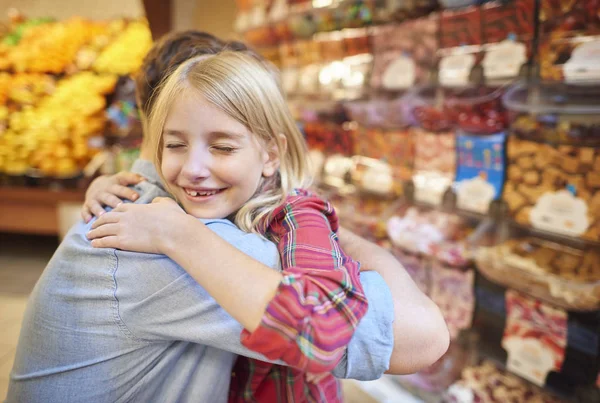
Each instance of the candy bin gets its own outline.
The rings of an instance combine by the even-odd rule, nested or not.
[[[567,313],[562,310],[552,307],[532,298],[522,295],[513,290],[507,290],[506,297],[507,319],[502,344],[508,354],[507,369],[539,386],[544,386],[546,377],[550,371],[560,372],[564,360],[567,341]]]
[[[596,248],[563,240],[562,243],[541,238],[513,230],[512,236],[499,240],[496,246],[480,248],[476,254],[476,263],[479,270],[490,280],[533,296],[554,306],[573,311],[588,311],[600,308],[600,255]]]
[[[431,132],[418,128],[414,128],[415,153],[414,168],[412,181],[414,186],[413,200],[435,206],[441,206],[444,200],[444,196],[446,192],[450,187],[454,180],[456,165],[455,142],[456,140],[455,133],[451,131],[445,132]]]
[[[416,127],[411,128],[415,146],[415,154],[413,176],[412,180],[414,187],[414,200],[436,206],[441,206],[445,194],[453,182],[456,168],[455,133],[452,127],[452,121],[445,111],[440,107],[441,91],[433,87],[423,87],[411,90],[403,96],[403,100],[407,106],[408,114]]]
[[[540,23],[538,62],[540,69],[541,80],[553,82],[564,82],[568,84],[593,86],[597,89],[600,84],[600,58],[598,49],[600,49],[600,8],[597,0],[568,1],[564,0],[541,0],[539,17]]]
[[[468,266],[470,259],[470,246],[467,237],[474,230],[473,223],[456,215],[421,207],[403,205],[391,213],[387,221],[387,231],[392,244],[412,253],[421,254],[425,256],[434,257],[448,266],[460,268]]]
[[[338,154],[346,156],[351,156],[354,148],[353,142],[354,136],[348,126],[324,119],[320,119],[315,121],[308,121],[304,123],[304,128],[307,142],[310,149],[317,149],[328,155]]]
[[[443,104],[443,108],[446,115],[453,123],[454,126],[468,133],[485,135],[492,134],[504,131],[508,125],[508,115],[502,101],[502,97],[504,94],[504,88],[488,87],[478,87],[474,88],[446,90]]]
[[[465,134],[460,131],[457,137],[458,149],[458,164],[454,189],[456,197],[456,208],[481,214],[487,214],[493,200],[497,200],[501,194],[504,183],[505,169],[504,155],[506,137],[504,133],[487,136],[480,136]]]
[[[439,211],[412,206],[402,205],[387,219],[387,229],[393,252],[402,258],[413,255],[421,256],[424,260],[423,266],[427,268],[428,275],[418,273],[414,276],[420,280],[424,278],[427,282],[420,285],[440,308],[446,320],[452,340],[457,339],[461,331],[469,329],[473,315],[475,299],[473,291],[474,273],[471,263],[471,255],[478,246],[491,244],[487,233],[475,230],[478,224],[476,221]]]
[[[481,9],[477,7],[471,7],[455,11],[447,10],[441,13],[440,22],[440,48],[438,52],[439,61],[438,68],[438,79],[440,84],[445,87],[462,87],[481,84],[482,78],[479,65],[483,56],[483,46],[484,41],[482,30]]]
[[[457,146],[458,156],[456,176],[454,191],[456,198],[456,208],[481,214],[487,213],[492,201],[499,198],[504,184],[505,161],[504,156],[506,134],[505,130],[508,122],[507,114],[501,100],[503,92],[502,88],[479,87],[459,90],[446,90],[446,96],[444,102],[444,111],[457,127]]]
[[[598,107],[590,93],[566,94],[558,90],[546,87],[542,88],[518,85],[508,91],[504,99],[506,105],[511,112],[511,132],[516,135],[509,138],[507,148],[507,181],[502,195],[511,215],[519,224],[552,233],[594,241],[600,241],[600,147]]]
[[[436,61],[435,54],[438,48],[437,36],[438,32],[438,18],[434,15],[429,17],[424,17],[417,20],[407,21],[397,25],[390,25],[378,27],[373,31],[374,61],[373,73],[371,77],[371,86],[376,89],[391,91],[405,90],[415,85],[425,85],[431,81]]]
[[[592,34],[600,32],[600,5],[597,0],[580,0],[576,1],[566,0],[540,0],[539,22],[540,26],[540,36],[551,36],[559,33],[574,32],[583,32]]]
[[[352,186],[348,188],[339,188],[334,192],[328,194],[328,198],[334,205],[343,226],[366,239],[379,244],[385,243],[387,239],[386,233],[385,218],[388,210],[392,209],[397,202],[396,199],[387,196],[374,193],[365,193],[357,192],[355,188]]]
[[[600,59],[599,55],[600,43],[600,36],[589,36],[574,34],[574,35],[558,33],[554,36],[540,41],[539,51],[538,53],[540,69],[540,76],[542,80],[550,82],[564,82],[568,84],[594,86],[596,89],[600,84]]]
[[[461,375],[461,379],[449,387],[442,401],[446,403],[485,402],[525,402],[548,403],[561,403],[561,400],[537,387],[526,382],[516,376],[502,370],[495,364],[490,361],[483,361],[481,364],[464,368]]]
[[[483,73],[487,85],[509,82],[519,77],[528,78],[530,62],[533,55],[533,44],[535,20],[535,0],[516,0],[511,2],[492,2],[482,6],[482,17],[483,35],[485,46],[485,55],[482,61]]]
[[[395,0],[387,2],[386,6],[379,15],[383,20],[388,21],[391,19],[398,22],[401,22],[418,18],[429,15],[439,7],[436,0]]]
[[[367,157],[377,160],[389,165],[394,183],[398,185],[411,180],[414,157],[414,144],[411,130],[402,126],[401,112],[401,105],[398,100],[389,101],[383,100],[371,100],[367,101],[351,102],[344,105],[353,123],[355,138],[354,142],[355,146],[354,154],[358,156]],[[391,118],[396,120],[388,120]]]

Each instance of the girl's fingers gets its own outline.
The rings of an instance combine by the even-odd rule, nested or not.
[[[84,205],[82,208],[81,212],[81,216],[85,223],[87,223],[91,220],[92,216],[92,215],[87,205]]]
[[[103,215],[105,212],[104,208],[102,206],[99,202],[95,200],[90,200],[87,205],[89,210],[93,216],[99,217]]]
[[[119,184],[124,186],[137,184],[145,179],[141,176],[137,174],[130,172],[118,172],[120,173],[116,174],[116,178]]]
[[[114,248],[118,249],[119,247],[118,237],[116,236],[109,236],[104,238],[94,239],[91,241],[91,245],[95,248]]]
[[[104,225],[118,223],[120,217],[120,213],[113,210],[113,211],[103,214],[93,223],[91,228],[94,229]],[[120,205],[119,208],[121,207]]]
[[[113,236],[117,236],[119,228],[119,224],[109,223],[111,224],[106,224],[91,230],[87,233],[87,238],[90,240],[108,237]]]
[[[119,206],[122,202],[122,200],[113,194],[112,193],[104,192],[98,196],[99,201],[104,205],[110,207],[115,208]]]
[[[121,185],[117,184],[113,184],[108,188],[106,193],[112,194],[119,198],[128,200],[133,201],[137,200],[139,198],[139,194],[126,186]]]

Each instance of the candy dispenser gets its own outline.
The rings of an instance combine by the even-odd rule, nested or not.
[[[484,40],[482,32],[481,9],[477,7],[471,7],[455,11],[446,10],[440,14],[440,48],[438,52],[439,61],[438,68],[438,82],[445,87],[463,87],[471,85],[477,85],[481,83],[482,77],[479,65],[483,56],[483,46]]]
[[[437,36],[438,32],[438,17],[434,15],[428,17],[424,17],[417,20],[406,21],[398,25],[389,25],[376,28],[373,35],[374,66],[370,84],[374,89],[393,91],[405,90],[415,85],[424,85],[431,81],[435,64],[435,53],[438,48]]]
[[[463,369],[461,379],[448,388],[447,392],[442,402],[447,403],[486,402],[525,402],[548,403],[561,403],[561,400],[543,391],[539,388],[528,383],[515,376],[502,370],[495,364],[490,361],[483,361],[481,364]]]
[[[454,180],[456,167],[455,143],[456,139],[455,133],[451,131],[445,132],[430,132],[416,127],[414,130],[415,146],[415,154],[414,171],[412,180],[414,185],[414,193],[413,197],[417,201],[429,204],[435,206],[441,206],[443,202],[445,193],[450,187]]]
[[[440,309],[448,327],[451,340],[455,340],[461,331],[469,329],[472,321],[475,303],[475,297],[473,289],[474,281],[474,270],[470,268],[463,270],[458,270],[438,260],[433,260],[430,270],[431,282],[430,297]]]
[[[556,89],[516,86],[505,95],[505,102],[511,113],[511,130],[516,136],[510,137],[507,146],[508,172],[503,197],[513,218],[520,224],[541,230],[592,241],[600,241],[600,157],[599,138],[596,133],[600,123],[597,116],[598,108],[590,95],[585,93],[568,95]]]
[[[591,85],[597,88],[600,84],[600,29],[600,18],[599,5],[596,0],[568,1],[562,0],[541,0],[539,17],[540,23],[538,63],[540,67],[541,80],[555,82],[557,81],[575,85]]]
[[[433,0],[390,0],[385,2],[385,6],[380,8],[376,9],[376,15],[380,21],[388,21],[392,20],[397,22],[401,22],[426,16],[437,9],[438,7],[437,1]]]
[[[592,310],[600,308],[600,254],[591,246],[567,245],[516,232],[514,236],[499,242],[496,246],[479,249],[476,255],[477,266],[484,276],[497,283],[516,289],[559,307],[570,310]]]
[[[443,110],[445,114],[455,127],[467,133],[485,135],[502,132],[508,127],[508,115],[501,98],[504,94],[504,87],[480,87],[461,89],[449,89],[445,91],[445,95],[443,103]]]
[[[442,95],[441,89],[433,87],[418,87],[404,94],[403,99],[408,115],[415,127],[411,128],[415,146],[415,155],[413,176],[412,180],[414,189],[412,197],[416,201],[435,206],[441,206],[445,194],[453,182],[456,168],[455,133],[452,127],[453,123],[445,110],[440,107]]]
[[[507,314],[506,325],[502,341],[502,347],[508,352],[507,366],[508,370],[539,386],[544,386],[547,376],[551,371],[560,372],[564,361],[567,342],[567,313],[563,310],[552,307],[532,298],[520,294],[510,289],[506,294],[506,306]]]
[[[516,0],[509,2],[492,2],[482,6],[482,17],[483,35],[485,46],[485,54],[482,61],[483,73],[486,83],[490,84],[497,83],[503,83],[513,80],[518,77],[527,78],[529,74],[530,61],[533,55],[533,45],[535,21],[535,0]]]

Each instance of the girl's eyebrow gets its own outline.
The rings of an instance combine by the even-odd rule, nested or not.
[[[174,130],[168,129],[163,131],[163,135],[169,135],[173,136],[182,137],[184,136],[184,132],[178,130]]]
[[[243,140],[246,136],[243,134],[234,132],[226,131],[216,131],[211,133],[210,132],[211,137],[216,138],[225,138],[235,140]]]

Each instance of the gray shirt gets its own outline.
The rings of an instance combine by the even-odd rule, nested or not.
[[[93,249],[86,237],[91,225],[80,222],[71,229],[55,253],[32,292],[24,318],[7,397],[7,402],[227,402],[231,369],[237,354],[269,361],[240,345],[241,326],[218,305],[211,296],[180,267],[166,256],[107,249]],[[372,272],[361,273],[361,280],[370,304],[369,312],[362,320],[344,358],[334,372],[335,376],[362,379],[376,379],[387,369],[393,345],[392,323],[393,309],[391,294],[380,276]],[[204,220],[207,226],[243,252],[271,267],[279,269],[279,257],[275,245],[255,235],[244,233],[227,220]],[[167,196],[151,163],[137,160],[133,170],[149,179],[136,186],[141,198],[136,203],[150,203],[154,197]]]

